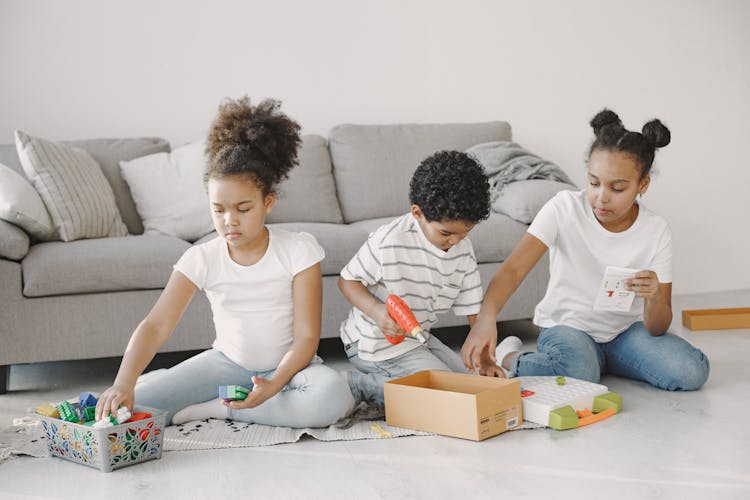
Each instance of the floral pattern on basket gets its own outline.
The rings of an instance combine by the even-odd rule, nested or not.
[[[91,465],[99,461],[102,454],[104,461],[109,457],[111,467],[117,467],[131,463],[139,462],[159,455],[162,442],[160,438],[161,430],[154,420],[139,426],[137,421],[129,425],[121,425],[119,429],[107,430],[106,435],[107,442],[102,444],[108,447],[109,453],[100,453],[101,448],[97,435],[101,436],[105,434],[102,430],[92,429],[80,430],[81,425],[58,421],[51,421],[43,420],[42,424],[48,440],[48,445],[51,453],[63,457],[82,463]]]

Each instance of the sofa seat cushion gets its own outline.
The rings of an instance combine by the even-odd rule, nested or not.
[[[176,238],[157,235],[141,235],[115,238],[105,238],[81,240],[70,242],[47,242],[33,245],[22,263],[24,288],[23,292],[26,297],[37,297],[83,293],[104,292],[163,288],[172,272],[172,267],[191,244]]]
[[[479,143],[511,139],[510,124],[500,121],[481,123],[441,124],[365,125],[339,125],[330,131],[329,144],[335,182],[343,217],[347,223],[383,217],[396,217],[408,211],[410,205],[408,194],[411,176],[421,162],[430,155],[440,150],[464,150]]]
[[[303,223],[282,223],[272,225],[289,231],[306,232],[314,236],[325,251],[325,257],[321,264],[321,269],[324,276],[339,274],[341,270],[355,254],[366,240],[369,234],[366,227],[359,224],[349,224]]]

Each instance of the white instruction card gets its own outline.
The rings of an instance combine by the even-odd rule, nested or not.
[[[624,280],[632,277],[639,271],[635,269],[607,266],[604,275],[603,279],[596,296],[594,303],[594,310],[601,311],[612,311],[629,312],[636,294],[632,291],[626,290]]]

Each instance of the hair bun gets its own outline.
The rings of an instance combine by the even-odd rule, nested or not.
[[[660,148],[669,144],[671,140],[671,135],[669,130],[659,119],[654,119],[645,124],[642,129],[642,134],[646,140],[656,148]]]
[[[622,123],[618,115],[614,112],[605,108],[596,115],[590,122],[590,124],[593,129],[596,136],[599,136],[603,128],[611,125],[615,125],[622,128]]]

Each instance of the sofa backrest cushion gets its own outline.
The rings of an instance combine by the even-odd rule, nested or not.
[[[501,140],[511,140],[511,128],[507,122],[495,121],[482,123],[444,124],[358,125],[339,125],[330,130],[329,145],[338,196],[344,219],[347,223],[378,217],[395,217],[408,211],[410,205],[408,196],[410,179],[420,162],[430,155],[441,150],[465,150],[478,143]]]
[[[330,157],[326,139],[318,135],[304,135],[298,156],[299,164],[291,170],[289,177],[278,186],[278,194],[276,203],[272,211],[267,218],[267,223],[304,222],[341,223],[343,219],[337,198]]]
[[[89,140],[70,141],[66,144],[84,149],[98,162],[113,191],[116,203],[123,221],[126,225],[130,234],[143,234],[143,225],[137,212],[127,184],[121,175],[119,162],[128,160],[160,152],[170,152],[170,145],[165,139],[153,137],[138,138],[93,139]]]

